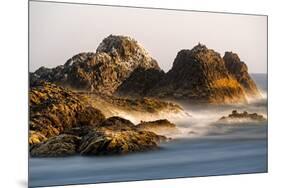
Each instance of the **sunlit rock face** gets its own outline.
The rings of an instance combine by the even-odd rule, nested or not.
[[[30,133],[29,138],[29,142],[31,145],[39,143],[45,141],[49,138],[56,136],[62,133],[67,129],[74,127],[83,126],[95,126],[101,122],[105,119],[104,115],[97,109],[93,107],[88,105],[86,99],[83,99],[75,93],[69,90],[62,87],[57,86],[53,84],[42,81],[30,88],[29,95],[30,122],[29,127]]]
[[[250,97],[258,98],[262,96],[261,95],[255,83],[248,73],[248,68],[246,64],[242,61],[241,61],[239,57],[236,53],[230,52],[225,52],[225,54],[223,58],[226,67],[230,74],[237,79],[238,82],[240,83],[244,90],[247,96]]]
[[[31,85],[38,80],[44,80],[75,89],[99,92],[107,94],[112,94],[117,88],[136,68],[140,67],[146,69],[154,68],[158,70],[160,69],[157,63],[137,41],[129,37],[110,35],[101,42],[96,51],[96,53],[88,52],[90,53],[81,53],[74,56],[63,65],[50,69],[42,67],[33,73],[31,75]]]
[[[182,100],[189,102],[218,103],[245,103],[250,98],[256,98],[261,96],[254,81],[250,77],[246,64],[239,59],[238,55],[231,52],[226,52],[223,58],[218,53],[202,44],[198,44],[191,50],[184,49],[179,51],[173,63],[172,69],[166,73],[159,68],[158,64],[140,44],[135,40],[129,37],[123,36],[110,35],[104,39],[99,45],[95,53],[91,52],[78,54],[69,59],[65,64],[51,69],[42,67],[30,75],[30,82],[31,86],[42,80],[50,82],[76,90],[89,91],[102,94],[124,96],[132,98],[147,97]]]
[[[219,54],[213,50],[209,49],[204,45],[199,44],[190,50],[183,50],[179,51],[174,61],[172,68],[164,77],[149,93],[149,95],[164,98],[171,98],[184,100],[194,102],[223,103],[242,103],[246,102],[245,93],[241,85],[228,71],[223,60]]]

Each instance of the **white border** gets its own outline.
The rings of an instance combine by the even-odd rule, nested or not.
[[[196,178],[191,178],[168,180],[143,181],[124,183],[113,183],[89,185],[67,187],[89,187],[106,188],[113,187],[117,188],[142,187],[207,187],[227,188],[247,187],[280,187],[281,184],[279,180],[280,176],[280,144],[281,132],[278,118],[280,113],[280,74],[280,37],[281,33],[280,28],[280,7],[278,1],[254,0],[256,1],[236,0],[214,0],[210,1],[204,0],[143,0],[139,1],[127,0],[67,0],[67,2],[75,2],[99,4],[117,5],[179,9],[210,11],[242,13],[263,14],[269,15],[269,83],[269,174],[258,174],[227,176]],[[1,86],[1,95],[0,99],[1,113],[1,155],[0,162],[1,176],[0,187],[26,187],[27,175],[27,139],[26,135],[27,131],[27,65],[27,36],[28,32],[27,23],[27,6],[28,4],[26,0],[8,0],[6,1],[1,1],[0,10],[1,27],[0,32],[1,72],[0,76]]]

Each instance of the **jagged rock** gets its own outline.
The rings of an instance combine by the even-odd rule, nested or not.
[[[237,120],[241,120],[246,119],[256,121],[263,121],[267,120],[262,116],[264,115],[260,115],[256,113],[251,113],[253,114],[246,112],[248,111],[245,111],[241,113],[240,113],[235,110],[233,110],[231,114],[230,114],[226,117],[224,116],[219,119],[219,121]]]
[[[180,99],[192,102],[226,103],[246,102],[245,94],[241,86],[236,79],[231,76],[226,68],[223,60],[219,54],[213,50],[209,49],[203,45],[199,44],[191,50],[181,50],[174,61],[172,68],[164,77],[149,93],[149,95],[164,98],[171,98]]]
[[[136,125],[139,130],[149,131],[153,132],[157,134],[173,133],[178,132],[178,128],[177,130],[176,125],[170,122],[166,119],[160,119],[162,120],[151,121],[147,121],[149,122],[142,121],[137,125]]]
[[[240,59],[236,53],[230,52],[225,52],[223,59],[225,63],[226,67],[231,75],[236,78],[243,88],[246,94],[250,97],[259,97],[261,96],[255,83],[252,79],[248,73],[248,69],[246,64],[240,60]]]
[[[76,136],[63,134],[62,135],[56,136],[51,138],[44,142],[42,142],[38,144],[31,147],[30,152],[31,156],[34,157],[59,157],[73,155],[77,154],[77,150],[80,143],[81,138]]]
[[[110,35],[101,42],[97,49],[95,54],[90,52],[88,53],[81,53],[68,60],[65,64],[52,69],[42,67],[30,75],[31,79],[30,80],[31,86],[39,80],[43,80],[76,89],[81,90],[94,91],[109,94],[113,94],[118,87],[136,68],[141,67],[145,69],[153,68],[158,70],[160,69],[157,63],[139,43],[130,37]]]
[[[96,130],[91,132],[83,138],[79,150],[82,155],[94,155],[117,154],[123,154],[132,152],[136,152],[149,150],[157,148],[160,141],[166,140],[166,137],[158,135],[152,132],[146,131],[141,131],[137,129],[135,125],[131,122],[125,119],[118,117],[111,117],[104,121]]]
[[[29,94],[30,101],[29,105],[30,111],[30,127],[31,133],[29,143],[32,144],[37,143],[51,137],[58,135],[68,128],[85,125],[88,126],[94,126],[105,119],[104,115],[98,110],[88,105],[86,101],[82,100],[77,94],[67,89],[45,82],[38,83],[31,88]]]
[[[165,75],[164,71],[157,69],[152,69],[136,68],[132,73],[118,88],[116,92],[117,95],[123,96],[136,97],[140,97],[147,96],[149,90],[151,90],[157,83],[157,82],[161,80]]]

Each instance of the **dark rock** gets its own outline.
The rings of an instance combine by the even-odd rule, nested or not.
[[[250,97],[261,97],[261,96],[255,83],[249,75],[247,65],[243,62],[241,61],[237,54],[236,54],[232,52],[225,52],[223,59],[225,63],[226,67],[231,75],[236,78],[243,88],[246,94]]]
[[[237,112],[237,110],[233,110],[232,113],[227,116],[224,116],[219,119],[219,121],[237,120],[241,120],[246,119],[256,121],[266,121],[266,118],[263,117],[263,115],[260,115],[256,113],[251,113],[253,114],[246,112],[248,111],[245,111],[241,113]]]
[[[137,127],[139,130],[150,131],[155,133],[158,134],[173,133],[178,132],[178,128],[177,130],[176,125],[170,122],[166,119],[162,119],[160,120],[144,122],[146,121],[139,122],[141,123],[137,125]]]
[[[66,156],[73,155],[77,154],[77,150],[80,143],[81,138],[76,136],[63,134],[62,135],[56,136],[53,137],[44,142],[42,142],[31,147],[30,152],[31,156],[34,157],[61,157]]]
[[[124,82],[120,85],[115,93],[121,96],[138,97],[142,97],[147,96],[149,90],[151,90],[165,75],[164,71],[156,69],[152,69],[136,68],[132,73]]]
[[[116,116],[115,116],[107,119],[100,124],[99,125],[98,127],[100,128],[104,128],[111,131],[129,130],[136,130],[135,125],[130,121],[126,119]]]
[[[87,135],[83,137],[79,150],[82,155],[94,155],[117,154],[123,154],[133,152],[137,152],[149,150],[157,148],[160,141],[166,140],[166,137],[158,135],[152,132],[146,131],[142,131],[138,130],[134,124],[127,120],[119,117],[111,117],[103,122],[96,130],[91,132]]]

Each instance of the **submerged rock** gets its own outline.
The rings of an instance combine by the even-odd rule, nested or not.
[[[73,155],[77,154],[77,150],[80,143],[81,138],[76,136],[63,134],[62,135],[56,136],[53,137],[44,142],[38,144],[31,147],[30,152],[31,156],[34,157],[60,157]]]
[[[236,120],[241,120],[245,119],[256,121],[266,121],[266,118],[262,117],[264,116],[256,113],[251,113],[253,114],[246,112],[248,111],[245,111],[241,113],[240,113],[235,110],[233,110],[232,113],[225,117],[226,116],[221,117],[219,120],[219,121]]]

